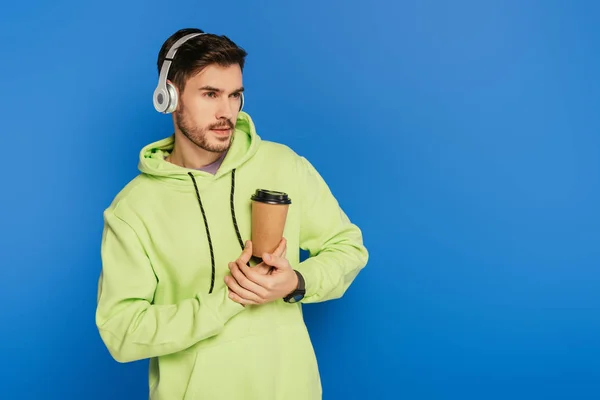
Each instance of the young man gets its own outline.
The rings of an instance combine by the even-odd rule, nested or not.
[[[105,226],[102,241],[102,270],[99,282],[96,321],[100,336],[114,358],[121,363],[150,358],[149,382],[151,399],[304,400],[322,398],[318,365],[301,312],[301,304],[320,302],[341,297],[369,259],[359,228],[349,221],[316,169],[305,159],[283,145],[261,140],[249,115],[242,111],[243,99],[242,73],[246,52],[224,36],[205,34],[196,28],[177,31],[163,45],[158,56],[159,82],[153,101],[158,112],[172,113],[175,134],[145,147],[140,151],[139,175],[121,190],[104,214]],[[253,257],[251,197],[259,188],[285,193],[291,198],[283,238],[272,252]],[[310,257],[300,263],[299,248],[308,250]]]

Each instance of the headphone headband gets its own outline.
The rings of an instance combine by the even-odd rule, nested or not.
[[[205,33],[192,33],[185,36],[176,41],[167,53],[161,67],[158,84],[154,92],[153,99],[154,106],[157,111],[163,113],[170,113],[174,111],[176,107],[176,93],[169,93],[174,92],[174,88],[167,85],[167,78],[171,64],[176,53],[180,46],[190,39],[197,36],[203,35]]]

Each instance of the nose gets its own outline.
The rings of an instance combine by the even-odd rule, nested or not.
[[[231,120],[233,116],[233,112],[232,105],[230,99],[225,96],[223,96],[223,97],[219,102],[219,106],[217,110],[217,113],[216,118],[218,119],[222,119],[222,118],[226,119]]]

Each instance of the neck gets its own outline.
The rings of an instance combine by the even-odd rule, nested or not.
[[[179,132],[175,132],[174,146],[171,154],[167,157],[167,161],[182,167],[192,169],[199,169],[211,164],[221,157],[223,153],[211,152],[201,148],[193,143],[184,135]]]

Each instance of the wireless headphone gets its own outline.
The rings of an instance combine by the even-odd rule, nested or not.
[[[171,64],[178,49],[182,45],[191,38],[206,34],[204,33],[192,33],[181,38],[175,42],[168,52],[161,67],[158,83],[153,95],[153,101],[155,109],[159,112],[166,114],[174,112],[177,109],[178,99],[176,88],[171,83],[167,82],[167,78]],[[239,112],[242,110],[244,103],[244,96],[242,92],[240,95],[241,101]]]

